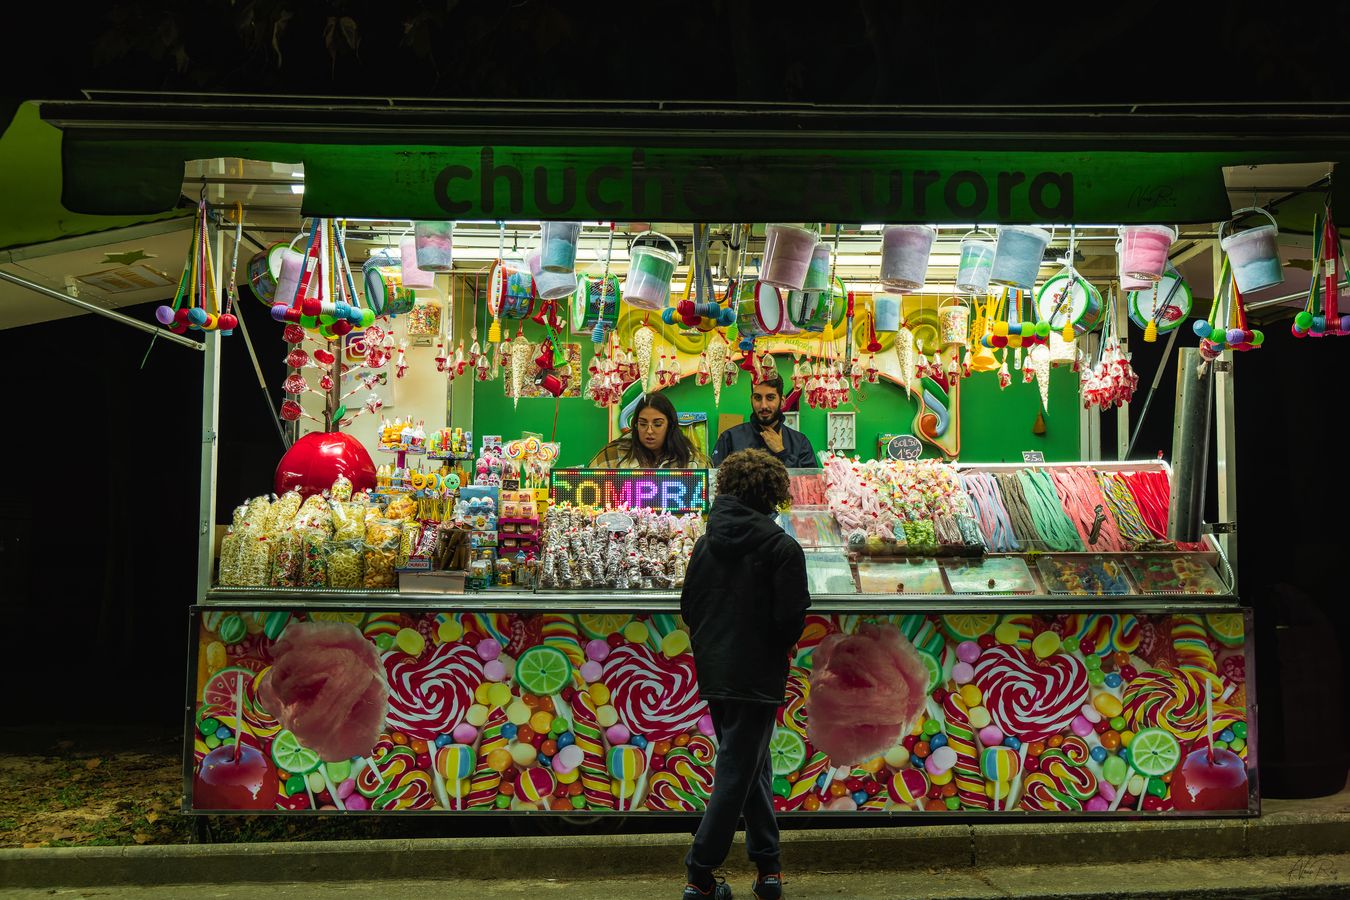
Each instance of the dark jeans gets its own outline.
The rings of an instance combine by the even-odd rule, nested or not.
[[[705,882],[712,871],[723,864],[730,849],[740,816],[744,814],[748,856],[763,874],[779,872],[779,833],[773,807],[772,776],[769,745],[775,726],[777,708],[774,704],[710,699],[708,705],[719,744],[712,795],[686,859],[690,883]]]

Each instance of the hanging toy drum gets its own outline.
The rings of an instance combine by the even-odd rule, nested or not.
[[[737,291],[736,322],[741,337],[749,337],[778,334],[785,320],[785,309],[782,294],[778,287],[762,281],[747,283]]]
[[[1140,328],[1147,329],[1150,323],[1156,323],[1156,333],[1165,334],[1179,327],[1189,316],[1193,301],[1191,289],[1175,269],[1165,273],[1161,280],[1145,289],[1129,292],[1128,297],[1128,307],[1130,320]]]
[[[940,308],[939,313],[939,332],[942,345],[946,347],[953,345],[963,345],[967,342],[969,335],[969,309],[963,304],[951,304]]]
[[[414,305],[415,297],[413,291],[404,287],[401,271],[398,267],[367,263],[363,270],[367,304],[377,316],[392,317],[409,312]]]
[[[452,236],[454,223],[446,221],[419,221],[414,223],[414,236],[417,268],[426,272],[451,272],[453,263],[453,251]]]
[[[881,254],[880,280],[885,290],[892,293],[906,293],[920,290],[925,282],[931,249],[936,236],[935,229],[925,225],[890,225],[883,230]]]
[[[972,295],[982,295],[987,294],[996,245],[993,240],[981,239],[978,235],[984,232],[977,232],[963,239],[960,246],[960,258],[956,280],[957,291]]]
[[[571,296],[576,291],[578,281],[574,272],[561,273],[545,270],[542,265],[542,256],[540,250],[528,254],[527,261],[533,280],[536,297],[543,300],[556,300]]]
[[[489,314],[494,318],[524,319],[532,312],[535,290],[534,279],[528,268],[524,264],[498,260],[490,271],[487,303]]]
[[[846,302],[846,292],[841,281],[836,277],[834,290],[814,292],[790,291],[784,299],[787,320],[794,326],[804,332],[813,333],[821,333],[832,319],[835,304]]]
[[[1168,253],[1177,236],[1176,229],[1161,225],[1132,225],[1120,227],[1120,273],[1132,279],[1153,282],[1161,278],[1168,262]]]
[[[624,302],[636,308],[648,310],[659,310],[667,305],[671,282],[681,258],[678,247],[672,239],[659,233],[649,231],[636,235],[630,248],[629,269],[621,291]],[[666,241],[670,246],[669,250],[646,245],[637,245],[636,241],[645,236],[651,236]]]
[[[1281,283],[1283,278],[1277,243],[1278,227],[1274,218],[1266,210],[1256,207],[1239,209],[1230,220],[1221,224],[1218,231],[1220,246],[1229,257],[1235,283],[1240,293],[1247,294]],[[1260,213],[1270,220],[1269,224],[1260,226],[1225,236],[1225,228],[1244,213]]]
[[[992,262],[989,280],[991,284],[1013,287],[1029,291],[1033,289],[1040,269],[1044,252],[1052,237],[1052,233],[1038,227],[1021,225],[1008,225],[999,227],[994,258]]]
[[[571,327],[574,334],[591,333],[597,324],[602,323],[612,326],[617,323],[619,302],[621,298],[619,277],[613,273],[606,277],[583,276],[578,279],[577,290],[572,294],[571,317]]]
[[[1062,332],[1066,325],[1072,325],[1075,335],[1093,331],[1101,323],[1103,316],[1103,304],[1100,292],[1080,276],[1062,272],[1045,281],[1037,295],[1036,300],[1037,315],[1041,322],[1048,323],[1052,332]],[[1069,288],[1071,276],[1073,280],[1073,287]]]

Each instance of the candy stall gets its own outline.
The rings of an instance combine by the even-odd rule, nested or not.
[[[974,135],[958,149],[893,151],[894,142],[765,151],[722,144],[702,148],[655,128],[648,151],[626,139],[549,148],[376,145],[346,156],[335,143],[253,145],[222,137],[207,144],[226,161],[283,152],[305,186],[268,237],[253,210],[231,216],[229,165],[189,170],[208,185],[182,286],[156,317],[165,329],[208,343],[203,430],[215,435],[218,354],[241,340],[286,362],[284,377],[266,387],[286,439],[274,478],[239,497],[218,494],[214,443],[204,444],[200,572],[185,688],[184,811],[199,814],[698,816],[713,791],[718,748],[678,601],[686,567],[717,492],[715,467],[618,467],[642,397],[664,396],[677,412],[666,425],[706,460],[721,433],[747,419],[752,386],[782,378],[785,422],[813,445],[817,466],[791,470],[791,498],[776,520],[803,548],[812,601],[770,747],[775,808],[785,817],[885,817],[1242,816],[1260,812],[1252,612],[1238,600],[1233,368],[1266,339],[1248,320],[1246,298],[1278,283],[1278,228],[1227,202],[1220,153],[1084,154],[1081,147],[984,153]],[[814,653],[825,637],[894,625],[927,675],[921,714],[880,754],[842,764],[813,745],[808,728]],[[1330,333],[1335,285],[1309,295],[1304,333]],[[1141,343],[1179,361],[1174,386],[1135,368]],[[1175,424],[1171,441],[1134,444],[1145,405]],[[143,168],[204,154],[142,140]],[[70,156],[91,166],[110,148],[90,143]]]

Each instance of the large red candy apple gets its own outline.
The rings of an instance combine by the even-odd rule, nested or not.
[[[1176,811],[1191,812],[1247,809],[1249,803],[1248,778],[1245,762],[1235,753],[1223,748],[1214,749],[1212,759],[1208,746],[1200,746],[1190,752],[1173,775],[1169,791]]]
[[[310,433],[300,438],[284,455],[278,465],[275,476],[275,492],[279,495],[294,489],[305,497],[328,490],[339,475],[345,475],[352,483],[354,491],[374,489],[376,481],[376,472],[374,464],[366,449],[354,438],[345,433]]]
[[[238,749],[238,760],[235,759],[236,749],[232,742],[217,747],[204,758],[194,779],[193,792],[193,805],[195,809],[214,810],[272,810],[277,804],[278,778],[276,770],[262,752],[246,743],[241,743]]]

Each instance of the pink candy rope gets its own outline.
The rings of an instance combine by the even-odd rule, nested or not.
[[[903,734],[907,733],[923,709],[927,697],[929,674],[913,645],[893,624],[874,625],[863,623],[856,634],[832,634],[825,637],[813,653],[809,696],[806,704],[808,737],[814,746],[828,755],[835,766],[846,766],[868,760],[894,746]]]
[[[1062,506],[1081,537],[1085,548],[1090,551],[1123,552],[1128,549],[1120,534],[1118,527],[1094,474],[1086,467],[1072,467],[1064,469],[1054,468],[1049,470]],[[1090,536],[1095,520],[1095,508],[1100,505],[1105,516],[1101,526],[1096,544],[1090,543]]]

